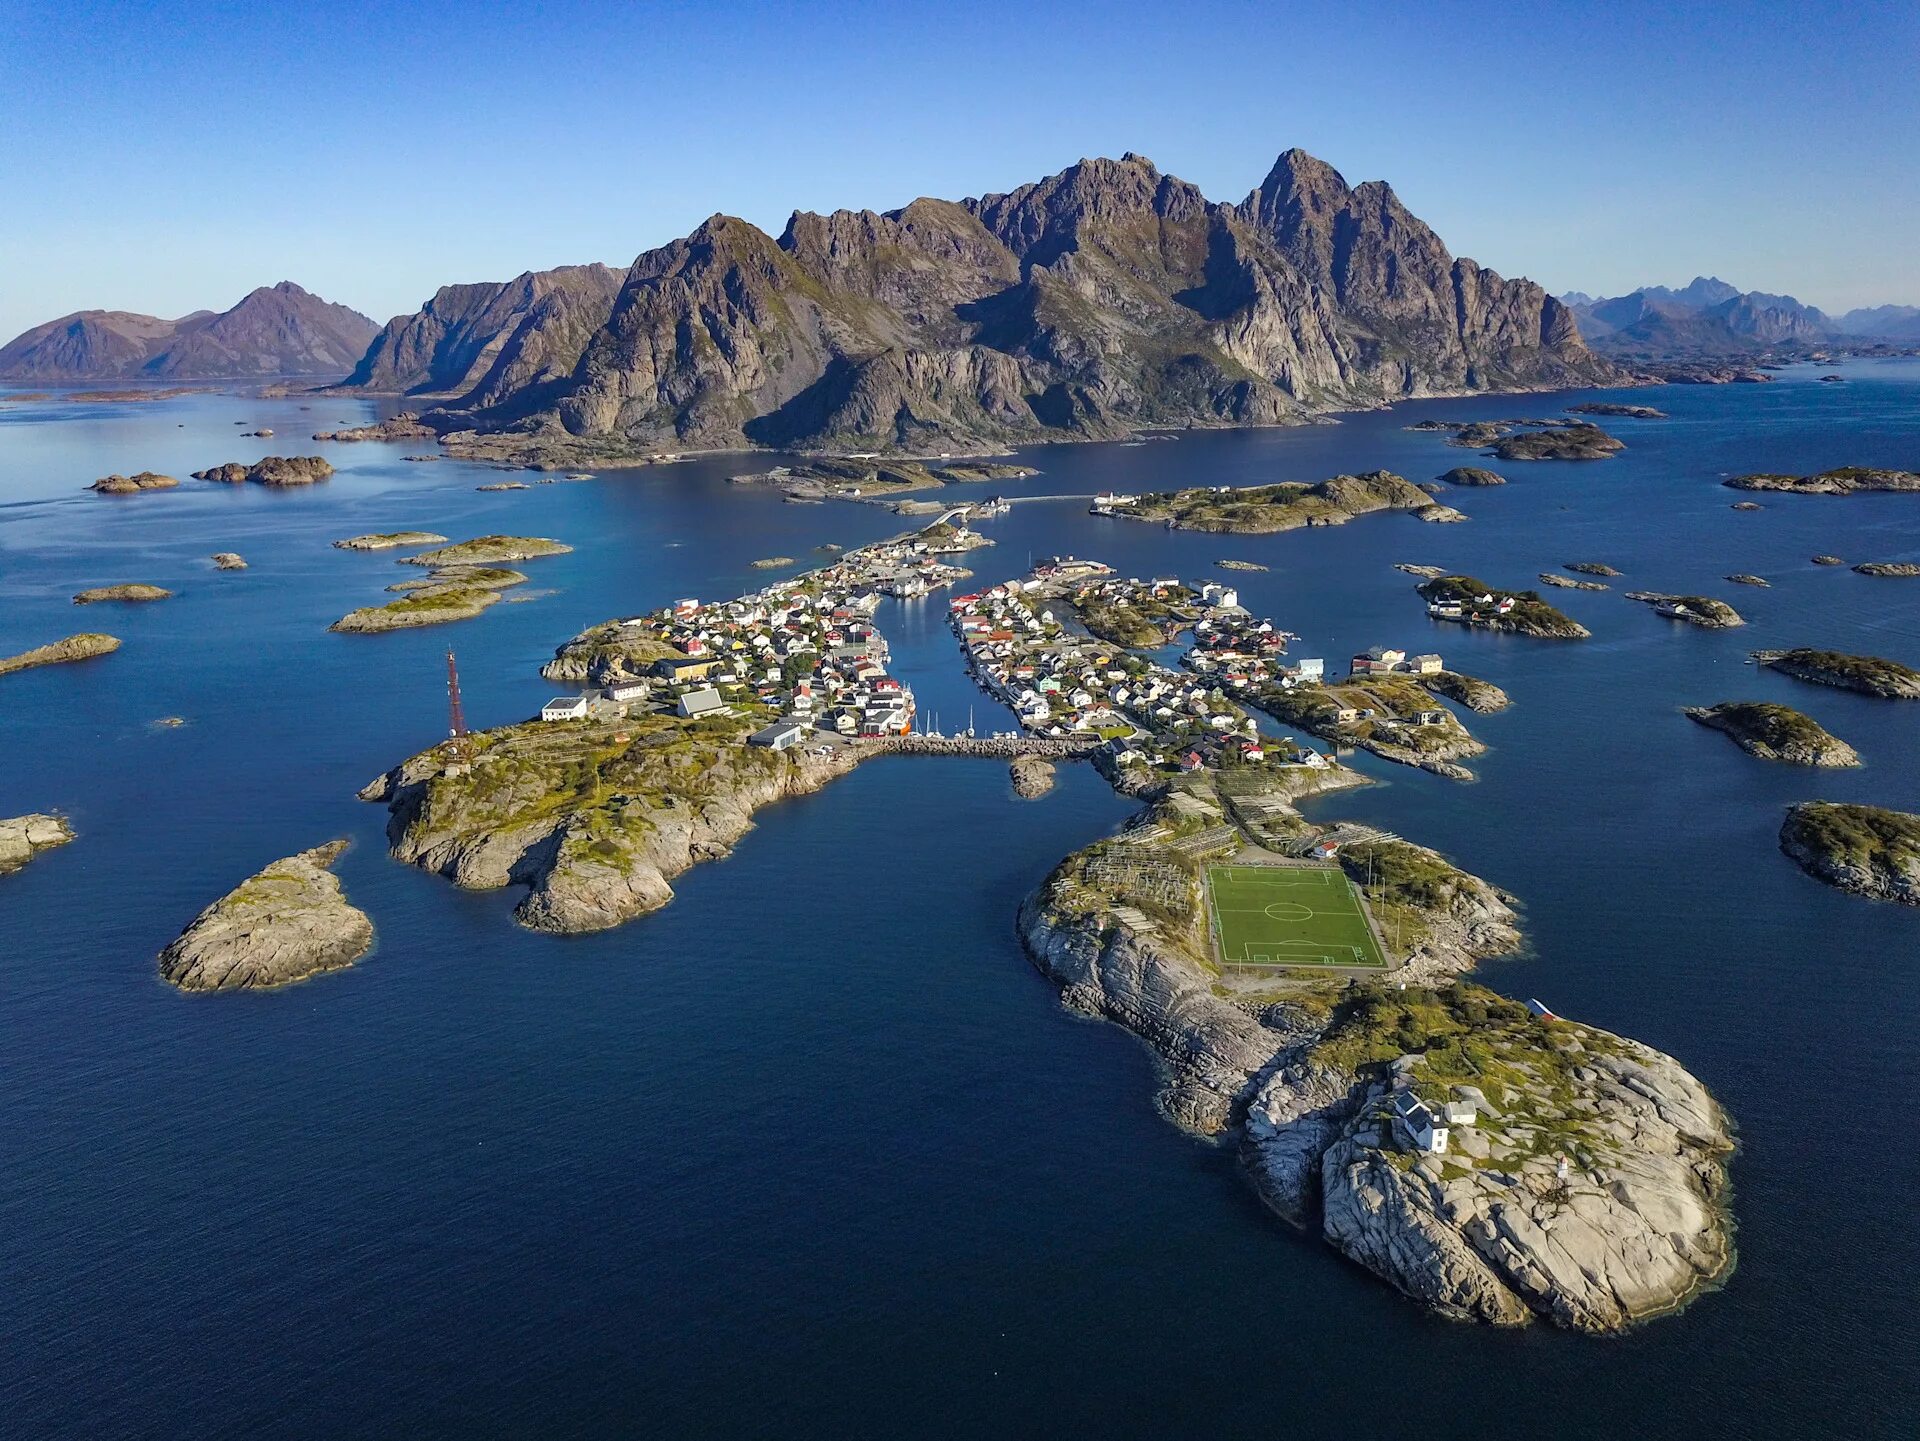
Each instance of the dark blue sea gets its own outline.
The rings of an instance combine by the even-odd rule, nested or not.
[[[1200,578],[1222,557],[1270,565],[1235,577],[1244,600],[1335,661],[1372,643],[1417,646],[1508,689],[1515,706],[1471,725],[1492,747],[1469,786],[1362,759],[1380,785],[1319,804],[1432,845],[1521,898],[1529,952],[1482,968],[1487,984],[1672,1051],[1737,1119],[1738,1268],[1723,1289],[1618,1341],[1438,1321],[1258,1204],[1232,1157],[1156,1119],[1152,1057],[1127,1033],[1066,1015],[1013,936],[1014,907],[1063,855],[1121,823],[1131,809],[1083,767],[1028,804],[993,762],[888,759],[763,816],[733,857],[683,876],[671,907],[606,935],[562,940],[517,929],[511,893],[470,894],[385,856],[382,811],[353,792],[445,731],[444,650],[454,644],[474,724],[523,719],[550,693],[536,668],[579,627],[690,594],[716,599],[765,582],[749,562],[893,534],[904,523],[876,506],[794,504],[724,479],[766,461],[731,456],[483,495],[484,466],[403,463],[401,445],[314,445],[302,436],[374,416],[370,402],[207,393],[139,405],[0,405],[0,655],[88,628],[125,639],[112,658],[0,678],[0,815],[63,810],[81,838],[0,882],[0,1433],[24,1437],[1151,1436],[1910,1436],[1919,1432],[1920,912],[1843,896],[1806,878],[1775,849],[1783,807],[1816,796],[1920,810],[1920,707],[1805,686],[1744,664],[1750,649],[1808,644],[1920,662],[1920,585],[1809,562],[1920,559],[1920,496],[1764,497],[1761,512],[1734,512],[1726,474],[1856,464],[1920,467],[1920,362],[1859,362],[1762,384],[1641,391],[1671,419],[1604,421],[1631,448],[1610,462],[1502,466],[1512,483],[1450,496],[1471,521],[1434,527],[1394,513],[1275,537],[1206,537],[1091,517],[1077,499],[1018,504],[971,563],[986,581],[1055,551]],[[1033,450],[1019,496],[1310,479],[1383,465],[1421,481],[1471,457],[1403,427],[1419,419],[1548,415],[1591,394],[1429,401],[1314,428]],[[156,978],[155,954],[201,907],[268,861],[339,835],[355,842],[338,873],[379,929],[376,949],[352,969],[276,993],[183,997]],[[535,595],[452,627],[373,637],[328,634],[327,624],[412,572],[328,543],[365,530],[552,535],[575,552],[525,564]],[[1611,593],[1553,592],[1594,638],[1553,644],[1432,626],[1396,561],[1445,565],[1512,587],[1573,559],[1626,571]],[[1768,766],[1679,715],[1680,706],[1751,697],[1800,706],[1863,753],[1857,773]],[[899,670],[947,727],[1011,723],[965,680],[938,600],[882,609]],[[297,493],[208,485],[118,499],[81,489],[99,475],[323,451],[341,473]],[[1622,598],[1630,587],[1721,595],[1751,621],[1739,631],[1695,631]],[[173,588],[165,604],[75,610],[75,590],[125,580]],[[236,549],[251,568],[216,574],[206,557]]]

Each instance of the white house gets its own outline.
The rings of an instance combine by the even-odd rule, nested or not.
[[[560,721],[585,719],[589,712],[589,700],[584,696],[551,698],[541,709],[542,721]]]
[[[694,718],[724,714],[727,708],[718,691],[710,687],[690,691],[681,697],[677,706],[677,713],[684,718]]]
[[[610,701],[625,702],[644,698],[650,693],[650,683],[645,679],[627,678],[610,682],[605,688],[605,694]]]
[[[1444,1154],[1447,1150],[1449,1129],[1443,1124],[1439,1124],[1430,1109],[1412,1091],[1402,1090],[1394,1096],[1392,1108],[1394,1119],[1418,1149],[1433,1154]]]

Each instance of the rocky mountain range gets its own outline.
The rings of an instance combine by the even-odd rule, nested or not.
[[[328,302],[285,280],[275,286],[256,289],[225,312],[198,311],[174,320],[117,311],[81,311],[30,329],[0,349],[0,380],[46,382],[121,379],[216,379],[279,376],[341,377],[351,370],[379,329],[372,320],[345,306]]]
[[[1527,280],[1510,280],[1452,253],[1382,182],[1351,186],[1327,164],[1295,149],[1239,204],[1217,203],[1137,154],[1083,162],[1014,191],[955,202],[922,198],[895,212],[795,213],[777,239],[743,220],[717,214],[685,238],[642,254],[622,278],[595,266],[525,275],[503,286],[451,287],[387,327],[349,382],[355,389],[449,394],[425,419],[455,446],[529,459],[603,459],[742,445],[909,452],[975,450],[1022,440],[1115,436],[1143,426],[1277,424],[1416,396],[1608,383],[1620,373],[1585,347],[1573,311]]]
[[[1626,359],[1743,355],[1774,347],[1823,344],[1839,332],[1835,323],[1821,311],[1790,296],[1744,291],[1716,277],[1697,277],[1684,288],[1644,287],[1619,297],[1597,298],[1576,292],[1559,297],[1576,313],[1584,336],[1601,353]]]
[[[1792,296],[1742,290],[1718,277],[1697,277],[1684,287],[1649,286],[1609,299],[1572,291],[1559,297],[1578,317],[1582,333],[1597,352],[1626,360],[1749,356],[1762,350],[1811,348],[1851,339],[1920,340],[1920,307],[1888,305],[1850,311],[1836,318]]]

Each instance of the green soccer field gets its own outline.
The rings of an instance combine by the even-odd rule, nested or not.
[[[1219,865],[1207,869],[1210,908],[1219,960],[1229,966],[1296,966],[1386,969],[1386,963],[1353,887],[1344,873],[1335,868]]]

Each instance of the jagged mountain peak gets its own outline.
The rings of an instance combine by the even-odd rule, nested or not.
[[[1458,260],[1380,181],[1353,188],[1326,162],[1291,149],[1242,205],[1220,204],[1137,152],[1085,159],[1017,188],[954,202],[922,197],[897,210],[794,211],[776,240],[738,217],[713,215],[687,236],[638,256],[592,332],[577,340],[594,307],[578,296],[564,306],[487,306],[471,295],[460,327],[441,315],[394,322],[377,345],[394,376],[515,351],[567,324],[536,376],[474,383],[432,420],[444,429],[490,433],[493,453],[580,456],[754,444],[856,450],[976,449],[1059,435],[1116,436],[1143,425],[1284,424],[1316,411],[1464,390],[1605,382],[1617,373],[1586,351],[1570,313],[1537,287]]]

